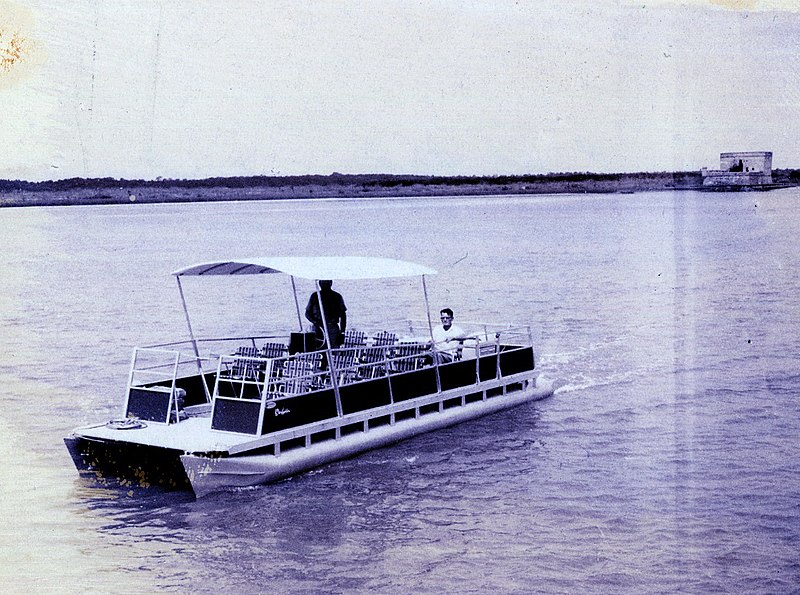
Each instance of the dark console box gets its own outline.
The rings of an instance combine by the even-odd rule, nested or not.
[[[311,332],[301,333],[298,332],[290,334],[289,351],[290,355],[297,353],[309,352],[317,350],[317,342],[315,333]]]

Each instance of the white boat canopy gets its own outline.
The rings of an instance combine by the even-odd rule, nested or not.
[[[328,280],[373,279],[421,276],[429,328],[432,337],[432,327],[425,275],[437,274],[435,270],[419,264],[395,259],[361,256],[322,256],[320,257],[249,257],[196,264],[173,272],[176,279],[191,341],[195,354],[198,371],[203,379],[203,384],[208,403],[213,399],[207,386],[197,343],[192,327],[181,282],[181,277],[190,276],[220,276],[282,273],[291,276],[299,331],[303,330],[303,319],[298,299],[295,277],[317,281]],[[334,389],[337,403],[337,410],[341,412],[341,403],[337,383],[333,374]],[[330,341],[326,341],[326,348],[330,362],[333,358],[330,346]],[[324,336],[329,337],[327,322],[323,315]],[[317,292],[321,291],[318,283]]]
[[[249,257],[196,264],[173,272],[176,277],[214,275],[244,275],[281,273],[300,278],[315,280],[372,279],[418,276],[436,274],[435,270],[425,266],[407,261],[386,258],[357,256],[324,256],[320,257]]]

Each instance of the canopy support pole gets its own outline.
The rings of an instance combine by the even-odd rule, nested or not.
[[[328,367],[332,385],[334,390],[337,412],[337,417],[343,417],[343,412],[337,374],[334,364],[329,331],[321,293],[321,288],[319,280],[315,280],[316,288],[316,292],[322,320]],[[337,440],[340,434],[337,429]]]
[[[290,275],[291,282],[293,290],[294,299],[296,307],[296,311],[298,320],[299,328],[299,332],[303,333],[303,323],[300,310],[296,285],[295,278],[293,275]]]
[[[209,389],[206,382],[205,375],[203,371],[197,343],[193,331],[184,294],[180,280],[180,276],[176,275],[176,279],[182,304],[194,353],[196,360],[197,368],[200,374],[207,402],[211,402],[211,397]]]
[[[431,351],[432,349],[434,367],[436,372],[437,391],[441,394],[441,380],[439,370],[439,357],[438,352],[433,335],[433,326],[431,317],[431,313],[427,288],[425,275],[423,273],[422,278],[423,293],[425,301],[426,311],[430,337],[431,339]]]
[[[425,302],[428,325],[431,341],[433,341],[433,329],[431,315],[429,300],[426,282],[425,275],[422,275],[422,283],[424,298]]]

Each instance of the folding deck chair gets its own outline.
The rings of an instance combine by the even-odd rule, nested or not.
[[[283,366],[282,374],[283,382],[283,391],[287,394],[294,395],[304,393],[319,387],[319,375],[322,365],[322,352],[313,352],[311,353],[300,353],[285,360]]]
[[[228,383],[235,396],[252,398],[253,386],[259,399],[261,395],[260,379],[263,368],[263,362],[259,360],[260,354],[257,348],[250,346],[240,346],[234,353],[234,359],[229,370],[224,375],[225,379]]]
[[[397,341],[397,335],[394,333],[383,331],[373,337],[372,345],[364,349],[361,360],[363,364],[360,368],[360,376],[368,378],[374,378],[386,375],[387,371],[386,364],[387,360],[391,357],[393,351],[393,347]]]
[[[399,372],[411,371],[421,369],[427,362],[431,360],[430,346],[423,343],[405,343],[401,342],[394,351],[393,369]]]

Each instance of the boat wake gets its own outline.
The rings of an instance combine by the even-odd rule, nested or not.
[[[554,390],[554,394],[561,394],[608,386],[620,385],[633,383],[642,379],[657,375],[662,372],[655,366],[637,368],[604,375],[592,375],[590,370],[574,373],[570,376],[562,376],[552,380],[547,380],[543,377],[539,377],[544,381],[552,383]]]

